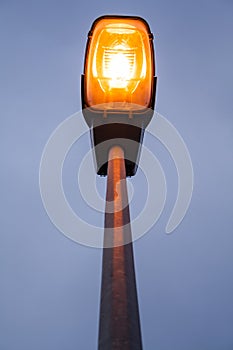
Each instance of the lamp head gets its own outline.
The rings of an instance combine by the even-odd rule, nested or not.
[[[145,20],[139,17],[117,16],[102,16],[95,20],[88,35],[85,58],[84,69],[84,73],[82,77],[82,101],[83,113],[87,123],[91,129],[92,141],[94,147],[98,143],[108,140],[122,137],[135,140],[140,144],[142,142],[144,130],[152,117],[154,108],[156,83],[154,58],[153,37],[148,24]],[[126,166],[127,175],[131,176],[135,174],[137,166],[136,159],[138,160],[140,148],[139,144],[131,163],[131,170]],[[98,167],[98,155],[96,150],[97,174],[106,175],[107,171],[106,165]],[[121,122],[126,125],[122,128]],[[135,128],[140,128],[137,133]]]

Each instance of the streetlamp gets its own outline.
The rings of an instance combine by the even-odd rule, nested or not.
[[[132,240],[127,190],[126,177],[135,175],[139,161],[140,151],[145,129],[152,117],[154,108],[156,83],[154,60],[153,36],[146,21],[139,17],[117,16],[103,16],[95,20],[88,35],[83,76],[82,77],[82,98],[83,114],[91,133],[91,141],[94,148],[94,159],[98,175],[107,176],[107,185],[105,223],[102,276],[99,335],[98,349],[103,350],[142,349],[142,345],[134,265]]]

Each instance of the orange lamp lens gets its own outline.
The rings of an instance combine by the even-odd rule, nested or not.
[[[122,109],[129,109],[129,105],[134,105],[136,109],[140,109],[148,107],[151,97],[151,91],[152,79],[154,75],[154,66],[153,47],[148,26],[144,21],[138,18],[112,17],[108,18],[104,17],[95,22],[89,40],[84,71],[85,77],[85,83],[84,87],[87,105],[98,109],[100,104],[106,104],[110,109],[114,109],[116,105]]]

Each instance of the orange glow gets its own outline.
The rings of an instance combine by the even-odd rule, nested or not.
[[[113,109],[117,106],[124,110],[129,108],[129,104],[134,105],[136,109],[140,109],[148,107],[151,97],[151,84],[154,73],[152,44],[149,29],[145,22],[139,18],[115,17],[103,17],[96,21],[90,35],[86,58],[84,73],[85,77],[84,93],[85,93],[87,105],[98,109],[97,105],[107,103],[109,108]]]

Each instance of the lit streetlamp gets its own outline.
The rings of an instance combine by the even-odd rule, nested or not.
[[[138,166],[141,146],[145,129],[152,117],[154,108],[156,83],[154,60],[153,37],[146,21],[139,17],[113,16],[104,16],[95,20],[88,35],[84,68],[84,73],[82,77],[82,96],[83,114],[91,132],[91,141],[94,148],[94,157],[97,174],[108,177],[107,184],[102,278],[100,312],[99,339],[98,349],[103,350],[117,349],[122,350],[130,349],[134,350],[142,349],[142,345],[133,254],[133,250],[127,190],[126,177],[135,175]]]

